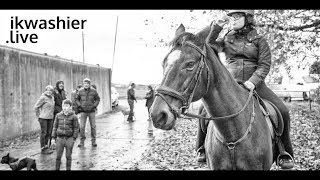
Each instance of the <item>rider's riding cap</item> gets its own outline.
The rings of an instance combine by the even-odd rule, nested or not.
[[[254,15],[254,10],[229,10],[227,14],[229,16],[231,16],[236,13],[243,13],[245,18],[245,27],[255,26]]]
[[[244,13],[245,15],[249,14],[253,16],[254,16],[254,10],[229,10],[227,14],[228,16],[232,16],[232,14],[237,13]]]

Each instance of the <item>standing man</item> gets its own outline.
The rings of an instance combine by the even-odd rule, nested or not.
[[[134,100],[137,104],[136,96],[135,98],[135,92],[134,87],[135,89],[135,83],[131,83],[131,84],[127,91],[127,100],[130,108],[130,112],[128,117],[127,120],[129,122],[133,122],[134,108]]]
[[[91,134],[92,146],[96,147],[97,146],[96,141],[96,132],[95,113],[96,109],[99,104],[100,100],[100,98],[96,90],[92,88],[91,89],[90,83],[91,85],[91,81],[88,77],[83,80],[83,88],[80,89],[77,94],[76,99],[76,103],[79,108],[80,118],[80,143],[77,147],[82,147],[84,146],[84,142],[86,138],[85,135],[85,130],[87,117],[89,117],[89,119],[91,130]]]

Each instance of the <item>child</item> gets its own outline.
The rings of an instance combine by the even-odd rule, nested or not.
[[[55,141],[56,145],[56,170],[60,170],[61,158],[63,154],[64,148],[66,149],[66,170],[71,170],[72,154],[72,150],[77,137],[78,137],[79,130],[78,117],[77,117],[72,109],[72,101],[68,99],[67,99],[62,102],[62,111],[56,115],[53,127],[52,137]]]

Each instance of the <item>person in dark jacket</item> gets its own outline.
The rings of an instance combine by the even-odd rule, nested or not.
[[[130,108],[130,112],[127,119],[128,122],[133,122],[134,108],[134,101],[137,102],[135,95],[135,89],[134,91],[135,85],[135,83],[131,83],[130,86],[127,91],[127,100]]]
[[[151,85],[149,85],[148,88],[149,91],[147,92],[145,97],[146,101],[145,107],[146,105],[148,112],[149,115],[150,113],[150,108],[154,100],[154,91]],[[149,116],[149,118],[148,121],[150,118]]]
[[[35,107],[35,112],[37,117],[40,124],[41,132],[40,139],[41,153],[44,154],[50,154],[54,151],[50,151],[48,142],[49,142],[51,136],[51,132],[54,119],[54,112],[55,104],[53,94],[54,90],[54,86],[49,85],[45,87],[45,91],[40,97],[37,101],[34,107]]]
[[[218,53],[224,52],[226,58],[225,63],[227,68],[237,81],[241,81],[249,89],[255,89],[259,96],[264,99],[271,101],[280,111],[282,115],[284,123],[284,129],[281,137],[280,138],[284,145],[285,152],[289,152],[290,156],[282,156],[279,165],[282,169],[289,169],[293,168],[293,150],[290,138],[290,120],[289,111],[281,99],[271,90],[267,87],[264,81],[269,72],[271,64],[271,54],[269,46],[265,38],[258,34],[256,29],[254,28],[255,24],[254,19],[254,10],[233,10],[228,12],[227,16],[225,16],[215,24],[211,23],[210,27],[206,27],[202,32],[206,31],[210,28],[209,43],[216,47]],[[233,24],[233,28],[226,31],[225,35],[220,34],[224,26],[228,23],[228,19],[231,19]],[[205,156],[203,145],[203,143],[197,143],[197,146],[199,154],[198,158],[204,160],[203,156]],[[206,137],[198,135],[197,142],[204,142],[204,139],[198,139]],[[200,127],[200,121],[205,121],[200,119],[199,124]]]
[[[54,90],[55,107],[54,114],[55,115],[60,112],[62,111],[62,101],[66,99],[66,95],[67,96],[65,91],[64,90],[64,82],[61,80],[60,80],[56,82],[56,86]]]
[[[63,101],[62,106],[63,110],[59,113],[56,115],[55,120],[53,127],[52,136],[56,144],[56,170],[60,170],[61,160],[61,158],[63,154],[64,149],[66,149],[66,170],[71,170],[72,158],[72,152],[74,144],[78,136],[79,130],[78,118],[74,113],[72,109],[72,101],[68,99],[67,99]]]
[[[83,80],[83,88],[82,88],[78,91],[76,99],[76,103],[79,108],[80,118],[80,136],[81,138],[78,147],[82,147],[84,146],[84,142],[86,138],[85,135],[85,129],[86,125],[87,117],[89,117],[89,119],[91,130],[91,138],[92,146],[96,147],[97,146],[96,141],[96,128],[95,117],[95,113],[100,101],[100,97],[95,89],[91,88],[90,83],[91,85],[91,81],[88,77]]]
[[[79,113],[78,107],[75,101],[76,96],[78,91],[83,87],[82,84],[78,84],[80,85],[77,85],[76,89],[71,93],[71,100],[73,103],[73,110],[77,116],[78,112]]]

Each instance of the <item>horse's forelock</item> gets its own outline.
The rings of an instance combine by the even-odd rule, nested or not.
[[[197,45],[201,44],[202,43],[200,38],[196,35],[188,32],[185,32],[177,36],[171,41],[170,41],[169,45],[173,47],[178,46],[182,46],[185,42],[186,41],[190,41],[196,44]]]

